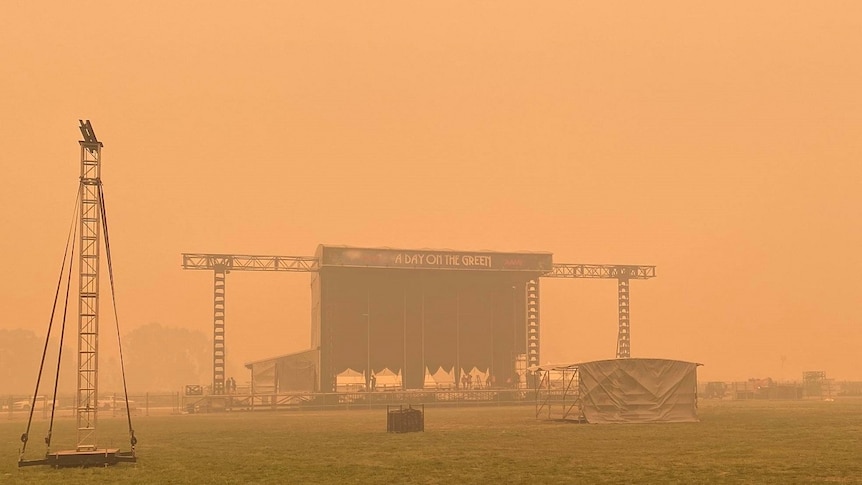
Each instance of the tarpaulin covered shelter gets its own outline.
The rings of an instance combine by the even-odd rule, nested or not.
[[[593,423],[697,422],[697,390],[696,367],[701,364],[673,360],[628,358],[572,364],[537,366],[529,369],[542,375],[537,393],[537,416],[546,409],[550,418],[555,407],[561,408],[563,419],[569,419],[574,408],[580,410],[577,418]]]
[[[248,363],[244,366],[251,370],[253,393],[272,393],[301,391],[306,392],[316,391],[317,377],[317,369],[319,358],[319,352],[314,349]]]

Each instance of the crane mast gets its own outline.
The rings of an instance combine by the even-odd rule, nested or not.
[[[51,333],[64,273],[66,277],[66,290],[53,393],[47,434],[44,441],[47,448],[44,457],[37,459],[25,459],[32,421],[32,406],[25,433],[21,436],[22,445],[18,463],[19,467],[46,465],[56,468],[72,467],[108,466],[123,462],[136,463],[135,448],[137,441],[132,425],[120,337],[110,246],[101,177],[101,155],[102,143],[98,141],[89,120],[78,120],[83,140],[79,140],[80,154],[79,184],[75,215],[78,224],[71,227],[58,283],[41,362],[33,396],[33,403],[37,399],[46,355],[51,337]],[[104,237],[110,300],[113,304],[114,318],[117,323],[117,339],[131,451],[123,452],[116,448],[97,448],[100,291],[100,266],[102,237]],[[66,316],[72,284],[73,256],[76,248],[73,239],[78,245],[78,309],[77,374],[74,410],[76,421],[76,445],[74,450],[51,451],[57,391],[66,323]],[[72,235],[77,230],[77,239]]]
[[[80,122],[80,128],[83,138],[80,142],[81,164],[79,192],[80,207],[79,220],[79,274],[77,386],[76,405],[77,451],[96,451],[96,432],[98,400],[98,342],[99,320],[99,273],[101,216],[102,212],[100,192],[101,178],[101,153],[102,143],[98,141],[89,120]]]

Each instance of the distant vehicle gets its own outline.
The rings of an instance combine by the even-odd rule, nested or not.
[[[35,403],[35,407],[31,399],[17,401],[13,403],[13,410],[20,411],[28,411],[32,408],[40,411],[46,409],[51,409],[52,406],[56,408],[56,401],[50,401],[44,396],[37,396]]]

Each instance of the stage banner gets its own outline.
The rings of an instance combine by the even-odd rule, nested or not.
[[[425,269],[507,271],[546,272],[552,270],[552,253],[509,253],[436,250],[408,250],[384,248],[363,248],[328,246],[319,246],[317,257],[322,267],[351,267]]]

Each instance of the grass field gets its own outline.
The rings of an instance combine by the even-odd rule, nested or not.
[[[862,483],[862,400],[838,400],[834,402],[810,401],[701,401],[699,424],[595,425],[536,420],[532,406],[514,406],[475,408],[426,408],[425,433],[387,434],[385,409],[338,411],[298,411],[135,417],[139,462],[102,469],[17,468],[17,457],[24,420],[0,418],[0,483],[61,483],[65,485],[101,483],[145,484],[178,483],[202,484],[293,483],[471,484],[668,483]],[[124,418],[101,419],[99,445],[128,449]],[[65,417],[56,424],[53,451],[74,448],[74,420]],[[37,420],[31,433],[27,457],[37,458],[44,453],[45,421]]]

